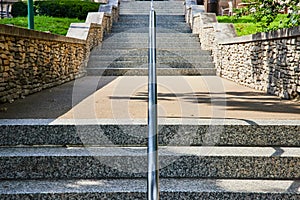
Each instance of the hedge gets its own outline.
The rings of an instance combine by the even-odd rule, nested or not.
[[[25,2],[21,1],[14,3],[12,7],[11,13],[13,17],[26,17],[27,15],[27,4]]]
[[[34,4],[34,9],[35,15],[49,16],[53,17],[70,18],[77,18],[81,20],[84,20],[89,12],[97,12],[100,5],[99,3],[89,2],[85,1],[67,0],[54,0],[50,1],[35,1]],[[22,16],[27,16],[27,4],[24,2],[18,2],[14,4],[13,3],[12,13],[13,17]]]

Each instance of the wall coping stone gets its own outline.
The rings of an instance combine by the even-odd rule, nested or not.
[[[203,5],[193,5],[191,6],[192,12],[192,16],[195,17],[195,16],[199,16],[199,13],[205,13],[205,9]]]
[[[93,23],[100,24],[101,26],[102,22],[102,21],[104,17],[104,13],[102,12],[89,12],[86,19],[85,23]]]
[[[223,41],[229,38],[233,38],[237,37],[236,31],[234,25],[231,23],[214,23],[213,25],[215,32],[215,34],[217,41]]]
[[[203,25],[206,24],[216,23],[218,22],[216,16],[216,14],[214,13],[198,13],[200,14],[200,18]]]
[[[94,23],[71,23],[71,24],[68,30],[67,37],[70,37],[80,39],[86,41],[88,37],[88,34],[91,28],[100,28],[101,26],[100,24]]]
[[[6,25],[0,24],[0,34],[12,36],[28,38],[33,39],[37,39],[54,41],[58,41],[70,43],[75,43],[84,44],[87,42],[86,41],[76,38],[68,37],[60,35],[49,33],[39,31],[31,30],[24,28],[14,26],[10,25]]]
[[[109,0],[109,3],[107,4],[114,6],[114,7],[118,7],[120,3],[120,1],[118,0]]]
[[[192,6],[193,5],[197,5],[197,4],[196,0],[187,0],[184,2],[186,9],[190,9]]]
[[[225,45],[228,44],[245,43],[250,42],[261,41],[279,39],[293,37],[299,37],[300,35],[300,26],[296,27],[286,29],[282,29],[274,31],[268,32],[257,33],[252,35],[249,35],[238,37],[228,39],[224,39],[224,40],[219,42],[219,44]]]
[[[102,5],[100,6],[98,11],[100,12],[104,12],[106,14],[112,14],[113,10],[113,6],[109,4],[107,5]]]
[[[94,2],[98,3],[107,4],[108,2],[108,0],[94,0]]]

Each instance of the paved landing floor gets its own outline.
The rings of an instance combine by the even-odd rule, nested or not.
[[[147,115],[147,76],[124,76],[122,77],[85,77],[69,83],[28,96],[24,99],[18,100],[10,104],[0,104],[0,118],[5,119],[117,119],[146,119]],[[276,120],[300,120],[300,103],[286,100],[282,100],[275,96],[265,94],[265,93],[241,86],[233,82],[214,76],[162,76],[158,78],[158,114],[159,118],[171,120],[180,119],[232,119],[245,120],[249,119]]]

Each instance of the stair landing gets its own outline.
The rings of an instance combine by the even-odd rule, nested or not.
[[[265,93],[242,86],[230,81],[214,76],[198,77],[200,76],[158,76],[158,111],[159,119],[173,121],[185,119],[186,120],[225,119],[250,120],[251,119],[274,120],[300,120],[300,103],[281,99],[275,96],[265,94]],[[1,111],[0,118],[5,119],[132,119],[136,120],[141,119],[145,121],[147,117],[147,77],[143,76],[139,77],[135,76],[124,76],[120,77],[85,77],[69,83],[31,95],[23,99],[18,100],[12,104],[0,104]]]

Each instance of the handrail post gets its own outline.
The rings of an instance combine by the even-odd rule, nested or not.
[[[159,200],[159,173],[158,150],[158,146],[157,123],[157,87],[156,64],[156,16],[155,12],[153,8],[153,3],[151,0],[151,7],[149,19],[149,36],[148,63],[149,67],[148,72],[149,70],[148,77],[148,147],[147,151],[148,159],[148,190],[147,188],[148,194],[148,200]]]

